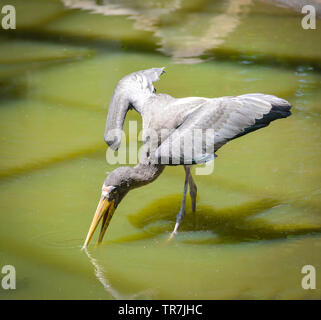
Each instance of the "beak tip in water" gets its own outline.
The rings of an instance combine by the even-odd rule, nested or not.
[[[89,230],[84,244],[82,248],[86,249],[99,223],[102,217],[103,219],[102,225],[99,237],[98,243],[101,243],[102,240],[106,230],[109,224],[115,210],[114,207],[114,203],[113,201],[109,202],[106,197],[102,196],[97,207],[96,211]]]

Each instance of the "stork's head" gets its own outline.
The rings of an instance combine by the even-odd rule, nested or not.
[[[120,202],[130,189],[134,187],[133,182],[135,182],[131,177],[132,167],[119,167],[110,173],[105,180],[101,192],[101,196],[93,219],[84,244],[84,247],[87,247],[101,219],[102,219],[102,224],[98,242],[99,244],[102,240],[113,215],[115,210]]]
[[[119,81],[114,91],[108,112],[105,133],[104,137],[105,141],[113,150],[117,150],[119,148],[121,140],[121,133],[126,114],[129,109],[133,108],[141,113],[141,109],[146,99],[155,93],[153,82],[159,81],[160,75],[164,73],[164,68],[152,68],[135,72],[126,76]]]

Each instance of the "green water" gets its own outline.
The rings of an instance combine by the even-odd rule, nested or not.
[[[263,2],[247,0],[213,1],[202,0],[170,1],[93,1],[91,8],[84,8],[84,2],[51,0],[13,0],[17,13],[17,30],[0,31],[0,266],[8,264],[16,266],[17,290],[0,290],[0,299],[251,299],[321,299],[321,187],[320,183],[321,99],[321,24],[317,19],[317,30],[302,30],[300,13]],[[191,214],[189,198],[186,216],[179,233],[172,242],[166,241],[173,228],[180,203],[184,180],[184,170],[180,167],[170,167],[152,184],[129,193],[117,209],[101,246],[95,246],[97,234],[86,252],[80,250],[100,196],[101,185],[107,173],[118,166],[106,164],[103,134],[107,110],[113,89],[119,79],[130,72],[146,68],[166,66],[166,73],[155,86],[158,92],[165,92],[177,97],[237,95],[252,92],[270,93],[289,100],[293,105],[293,115],[289,118],[274,122],[269,127],[231,142],[219,151],[213,175],[195,177],[199,193],[196,215]],[[302,290],[302,267],[307,264],[315,266],[317,274],[317,290]],[[125,126],[128,131],[128,120],[140,120],[136,113],[129,112]],[[8,2],[0,0],[0,8]]]

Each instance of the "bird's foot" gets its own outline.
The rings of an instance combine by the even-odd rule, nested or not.
[[[173,239],[176,233],[177,232],[172,232],[167,241],[169,242],[170,241]]]
[[[177,232],[178,229],[180,224],[177,222],[176,223],[173,231],[168,239],[168,241],[172,240]]]

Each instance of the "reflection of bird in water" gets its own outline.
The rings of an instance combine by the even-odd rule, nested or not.
[[[87,256],[94,267],[95,271],[95,275],[99,281],[103,286],[105,291],[113,298],[117,300],[131,300],[141,298],[152,297],[155,293],[153,289],[146,290],[135,293],[130,295],[121,293],[113,287],[108,279],[106,278],[104,269],[96,259],[92,257],[90,253],[88,252],[87,248],[83,248]]]
[[[274,5],[277,5],[287,7],[293,9],[298,12],[302,14],[302,8],[307,5],[312,6],[314,7],[316,14],[316,16],[320,18],[321,16],[321,0],[264,0]]]
[[[84,250],[91,263],[92,263],[95,269],[95,274],[100,283],[102,284],[106,292],[107,291],[113,298],[117,299],[121,299],[122,298],[120,294],[114,289],[113,288],[109,282],[105,277],[104,274],[104,270],[99,264],[97,260],[93,258],[87,250],[87,248],[84,249]]]
[[[160,51],[173,57],[174,61],[180,63],[198,63],[202,61],[201,56],[207,53],[208,50],[214,49],[219,47],[223,44],[230,33],[231,33],[239,26],[241,19],[245,17],[250,8],[253,0],[231,0],[223,2],[222,7],[218,11],[211,14],[190,15],[186,17],[186,21],[175,22],[178,24],[176,32],[173,32],[171,26],[163,26],[155,31],[155,35],[160,38]]]
[[[164,72],[163,68],[154,68],[130,74],[120,80],[115,89],[108,112],[105,135],[105,142],[114,150],[120,148],[122,129],[126,114],[132,108],[141,114],[143,121],[143,153],[139,164],[134,167],[119,167],[110,173],[103,184],[101,197],[84,245],[87,246],[100,220],[103,219],[99,240],[101,242],[115,209],[127,193],[132,189],[140,187],[152,182],[160,175],[166,165],[184,165],[185,175],[183,198],[182,202],[171,237],[175,235],[185,215],[185,206],[187,190],[189,185],[192,202],[192,210],[195,211],[197,189],[191,174],[190,164],[205,163],[214,159],[216,151],[227,142],[268,125],[271,121],[289,116],[291,105],[287,101],[271,95],[257,94],[247,94],[239,96],[212,98],[193,97],[176,99],[166,94],[156,94],[153,84]],[[185,139],[196,131],[201,131],[202,135],[194,136],[192,140]],[[164,135],[164,128],[167,129]],[[180,143],[184,139],[184,144]]]
[[[204,2],[201,6],[202,11],[197,14],[193,13],[189,13],[189,4],[179,0],[170,0],[162,2],[156,1],[145,2],[104,0],[99,1],[81,0],[63,0],[64,4],[71,8],[79,8],[97,14],[101,14],[107,16],[127,16],[134,21],[133,28],[137,30],[143,30],[148,32],[152,32],[157,39],[158,50],[172,57],[176,62],[183,63],[198,63],[202,61],[200,58],[207,50],[216,48],[223,44],[228,35],[235,30],[249,10],[252,0],[235,0],[219,1],[212,7],[207,8],[208,3]],[[164,23],[164,18],[167,23]]]

